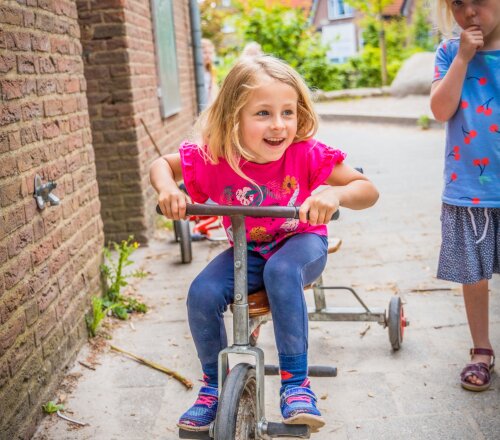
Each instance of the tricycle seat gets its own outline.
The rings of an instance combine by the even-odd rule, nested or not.
[[[249,317],[253,318],[266,315],[270,312],[270,306],[265,289],[261,289],[248,295],[249,311]],[[336,237],[328,238],[329,245],[328,250],[328,254],[334,253],[338,251],[342,243],[341,239]],[[311,284],[304,286],[304,290],[311,289],[315,283],[311,283]]]

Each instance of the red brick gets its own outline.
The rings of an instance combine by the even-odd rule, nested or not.
[[[57,68],[57,61],[52,58],[41,57],[39,61],[40,71],[40,73],[45,74],[51,74],[56,72]]]
[[[38,311],[38,304],[35,302],[37,301],[33,301],[29,303],[24,307],[26,318],[26,323],[28,327],[30,327],[36,322],[37,322],[39,316]]]
[[[24,172],[36,167],[41,164],[42,147],[38,147],[22,153],[18,155],[17,166],[20,172]]]
[[[46,117],[54,116],[59,115],[63,113],[63,105],[62,100],[58,99],[54,100],[44,101],[44,113]]]
[[[52,252],[53,248],[52,243],[52,237],[48,237],[39,243],[32,249],[31,254],[31,259],[34,267],[39,265],[44,262],[48,260]]]
[[[35,23],[35,15],[33,11],[29,11],[25,10],[23,11],[24,19],[24,26],[27,28],[34,27]],[[37,0],[30,0],[34,2]]]
[[[62,217],[62,212],[59,206],[55,206],[45,212],[43,217],[44,221],[45,234],[49,234],[58,226],[60,221]]]
[[[22,146],[21,142],[20,133],[19,131],[13,131],[9,133],[9,146],[11,151],[17,150],[18,149]]]
[[[49,52],[50,48],[50,42],[49,38],[45,35],[38,35],[32,34],[31,37],[31,42],[33,51],[48,52]]]
[[[8,265],[5,269],[4,278],[5,276],[5,288],[8,290],[15,286],[18,282],[22,280],[27,273],[31,270],[31,265],[30,258],[29,254],[22,254],[15,260],[10,260]]]
[[[66,55],[70,53],[70,43],[67,39],[56,36],[50,38],[50,42],[51,50],[52,53],[66,54]]]
[[[0,73],[7,73],[9,72],[16,67],[16,56],[13,54],[8,53],[4,54],[0,54]]]
[[[16,104],[5,104],[0,106],[0,126],[8,125],[9,124],[20,121],[22,114],[20,105]]]
[[[11,233],[11,232],[25,224],[25,214],[23,206],[17,206],[13,208],[8,210],[2,210],[2,217],[0,220],[3,220],[0,222],[4,227],[4,231],[7,233]],[[2,238],[0,234],[0,239]]]
[[[30,294],[29,287],[27,283],[20,283],[16,288],[12,289],[5,294],[2,298],[2,302],[0,304],[0,321],[3,323],[7,322],[20,306],[21,306],[30,298]]]
[[[8,246],[9,258],[13,258],[20,253],[29,245],[33,242],[33,231],[31,225],[24,228],[17,231],[9,237],[8,242]]]
[[[4,100],[8,100],[22,97],[23,95],[24,80],[0,80],[0,86],[2,91],[2,95],[1,95]]]
[[[29,126],[22,126],[20,134],[21,143],[23,146],[43,139],[43,130],[41,124],[37,124]]]
[[[23,199],[27,194],[27,190],[25,182],[23,179],[16,179],[15,181],[9,184],[4,185],[0,187],[0,206],[4,207],[8,206]]]
[[[10,375],[7,361],[6,359],[2,359],[1,361],[0,359],[0,389],[2,389],[9,379]]]
[[[22,105],[23,122],[24,121],[29,121],[36,118],[40,118],[42,115],[42,106],[40,103],[36,102],[29,102],[31,103],[26,103]]]
[[[57,92],[57,83],[55,79],[53,78],[48,78],[46,79],[37,79],[37,91],[39,96],[55,93]]]
[[[38,65],[39,59],[32,55],[27,55],[21,54],[23,55],[18,55],[17,60],[18,74],[35,74],[38,70]]]
[[[38,296],[37,301],[40,313],[42,314],[49,306],[59,294],[59,287],[56,281],[42,291],[40,296]]]
[[[37,241],[44,237],[45,233],[44,228],[43,219],[39,217],[35,218],[34,218],[32,222],[34,235],[34,240]]]
[[[56,137],[60,135],[60,129],[58,121],[51,121],[43,124],[43,135],[44,139],[51,139]]]
[[[48,282],[50,278],[50,271],[49,267],[47,263],[43,263],[39,268],[34,268],[36,269],[33,274],[33,276],[29,278],[28,282],[31,296],[37,294]]]
[[[15,315],[11,317],[11,319],[0,327],[0,359],[8,348],[12,346],[19,335],[23,333],[26,326],[24,313],[20,312]]]
[[[54,308],[48,308],[44,314],[40,315],[39,319],[35,327],[35,342],[37,346],[40,346],[42,341],[45,339],[50,332],[55,326],[57,321],[55,312]]]
[[[10,374],[14,377],[20,369],[26,360],[32,353],[35,347],[34,337],[33,334],[25,334],[18,340],[12,350],[10,350],[10,354],[8,358],[8,362],[10,371]]]
[[[29,33],[16,31],[17,32],[4,32],[5,41],[6,49],[14,51],[31,51],[31,39]]]
[[[75,93],[80,91],[80,81],[82,81],[78,78],[72,78],[65,81],[65,89],[66,93]]]
[[[52,259],[49,263],[50,272],[52,276],[56,275],[64,266],[67,262],[69,258],[69,254],[67,249],[60,249],[60,250],[56,252]]]
[[[0,244],[0,265],[4,264],[7,261],[8,257],[8,251],[6,246]],[[3,274],[0,278],[0,287],[4,286],[3,285]],[[3,290],[0,289],[0,297],[1,297]]]
[[[16,175],[18,171],[18,167],[16,165],[16,160],[15,156],[11,155],[7,156],[3,156],[1,160],[0,173],[0,178],[3,178]]]
[[[23,22],[23,15],[21,10],[16,8],[12,8],[7,6],[0,6],[0,23],[4,23],[18,26],[22,26]]]

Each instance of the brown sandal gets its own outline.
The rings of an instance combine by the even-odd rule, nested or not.
[[[467,364],[460,374],[461,381],[462,388],[472,391],[485,391],[491,386],[491,374],[493,370],[495,362],[495,356],[493,350],[482,348],[473,348],[469,351],[471,356],[475,354],[480,355],[488,355],[492,358],[489,365],[483,362]],[[475,376],[484,383],[480,385],[474,384],[467,380],[472,376]]]

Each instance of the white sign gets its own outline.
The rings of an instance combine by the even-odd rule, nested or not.
[[[350,22],[351,23],[340,23],[327,25],[322,27],[322,40],[324,44],[328,45],[330,49],[327,54],[328,58],[333,61],[342,62],[357,54],[356,39],[356,31],[354,23]]]

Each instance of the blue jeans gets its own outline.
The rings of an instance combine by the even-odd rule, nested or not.
[[[279,355],[295,355],[307,353],[308,345],[308,322],[307,309],[303,292],[303,286],[313,282],[322,272],[326,264],[328,244],[327,238],[314,234],[304,233],[291,236],[267,261],[257,253],[252,251],[248,251],[248,292],[255,292],[265,287],[271,307],[276,342]],[[195,279],[191,285],[187,301],[189,325],[203,370],[207,373],[205,366],[212,365],[211,371],[217,362],[219,351],[227,347],[227,337],[222,314],[233,301],[234,289],[233,247],[216,256]]]

